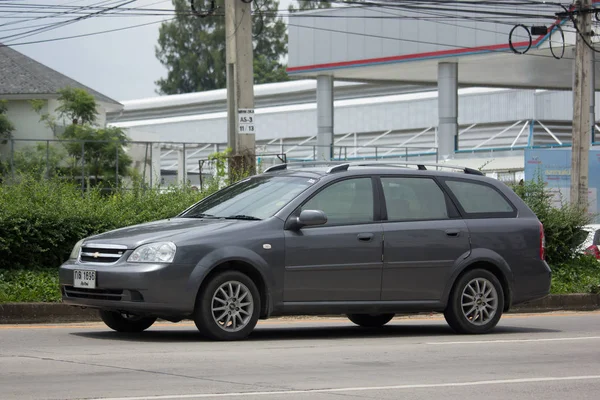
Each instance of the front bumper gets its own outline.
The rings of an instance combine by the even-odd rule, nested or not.
[[[124,311],[148,314],[186,316],[193,312],[196,295],[196,288],[189,284],[189,278],[195,266],[191,265],[171,264],[149,264],[121,263],[109,265],[68,261],[59,268],[59,280],[63,303],[67,304],[126,312]],[[92,270],[96,272],[96,283],[95,288],[82,288],[74,287],[74,270],[87,271]]]

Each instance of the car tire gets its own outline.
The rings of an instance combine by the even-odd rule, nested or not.
[[[373,328],[378,327],[382,327],[394,318],[395,314],[347,314],[348,319],[357,325],[362,327]]]
[[[131,315],[126,317],[122,313],[113,311],[101,310],[100,309],[99,314],[103,322],[110,328],[118,332],[127,333],[138,333],[144,331],[154,324],[157,318],[155,317],[144,317]]]
[[[254,330],[259,318],[261,306],[260,294],[256,285],[247,275],[237,271],[226,271],[211,278],[201,290],[198,296],[194,313],[194,322],[200,333],[212,340],[227,341],[244,339]]]
[[[446,321],[455,332],[463,334],[482,334],[491,331],[498,323],[502,315],[505,300],[503,289],[497,277],[489,271],[481,269],[474,269],[462,275],[456,282],[450,295],[449,301],[444,314]]]

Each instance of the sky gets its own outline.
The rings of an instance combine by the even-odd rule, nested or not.
[[[147,26],[91,36],[33,44],[16,45],[14,49],[57,71],[118,101],[123,101],[157,96],[155,81],[167,75],[167,71],[157,59],[155,55],[155,48],[158,38],[160,22]],[[7,45],[32,41],[52,39],[91,33],[160,21],[170,17],[160,16],[148,16],[96,17],[83,20],[46,32],[41,32],[23,39],[3,39],[8,35],[24,31],[5,31],[15,26],[26,27],[25,32],[31,29],[31,25],[45,23],[49,20],[28,22],[30,26],[24,25],[17,25],[2,27],[5,22],[15,20],[6,18],[12,12],[2,8],[0,12],[0,41]],[[62,5],[79,6],[99,3],[99,0],[21,0],[17,4]],[[158,8],[173,10],[171,0],[138,0],[126,7],[142,7],[154,9]],[[291,0],[280,0],[280,9],[286,9]]]

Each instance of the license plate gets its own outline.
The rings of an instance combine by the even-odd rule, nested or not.
[[[96,271],[90,270],[74,270],[74,282],[73,286],[77,288],[87,288],[91,289],[96,288]]]

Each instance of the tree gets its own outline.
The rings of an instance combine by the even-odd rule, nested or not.
[[[14,126],[11,122],[6,115],[7,110],[6,101],[2,100],[0,103],[0,144],[6,143],[6,140],[12,137],[12,133],[14,130]],[[8,168],[4,160],[0,156],[0,183],[4,182],[2,177],[7,173]]]
[[[331,8],[331,3],[326,0],[297,0],[298,6],[297,8],[292,4],[289,5],[288,10],[291,13],[299,11],[307,11],[316,9]]]
[[[74,124],[66,128],[62,137],[66,139],[74,139],[78,142],[69,142],[64,146],[72,159],[73,177],[81,176],[81,169],[82,159],[86,178],[96,185],[103,184],[107,187],[117,183],[117,167],[120,181],[129,174],[128,169],[132,162],[131,158],[125,151],[122,144],[128,139],[121,128],[114,127],[95,129],[88,124],[84,125]],[[82,149],[81,141],[85,143]]]
[[[98,114],[97,109],[97,105],[94,97],[83,89],[66,87],[59,91],[60,96],[58,99],[60,105],[57,109],[61,117],[67,116],[74,124],[93,124],[96,120]]]
[[[253,59],[254,71],[254,84],[260,84],[276,82],[282,82],[290,80],[285,67],[279,63],[269,59],[261,55],[258,56]]]
[[[61,146],[57,146],[49,144],[38,143],[14,152],[14,169],[20,173],[24,173],[37,179],[50,178],[58,175],[71,174],[69,168],[64,166],[64,161],[68,156],[66,150]]]
[[[168,70],[167,77],[156,81],[158,94],[176,94],[226,88],[225,21],[221,11],[212,16],[201,18],[192,14],[189,0],[173,0],[176,16],[173,21],[163,23],[160,28],[158,43],[155,49],[156,57]],[[253,11],[253,19],[255,83],[265,83],[288,79],[281,59],[287,54],[287,36],[285,22],[276,14],[280,3],[276,0],[264,0]],[[197,10],[207,10],[210,5],[209,0],[196,0],[194,4]],[[222,11],[223,7],[222,0],[218,5]]]
[[[83,89],[64,88],[60,90],[59,105],[56,110],[60,117],[67,117],[64,132],[58,137],[68,140],[61,148],[53,148],[49,149],[50,156],[47,160],[45,147],[32,148],[24,151],[22,159],[27,160],[20,163],[28,173],[39,175],[42,171],[50,176],[59,173],[68,176],[72,179],[78,179],[83,173],[91,183],[107,187],[117,183],[117,172],[120,180],[129,175],[132,159],[126,152],[123,145],[128,139],[124,131],[117,127],[104,128],[97,125],[97,103],[94,97]],[[43,100],[32,100],[31,107],[40,114],[40,120],[56,134],[59,129],[59,125],[56,118],[49,113],[41,113],[47,103]],[[62,158],[60,163],[56,163],[57,155],[66,154]]]
[[[0,101],[0,141],[5,140],[10,138],[14,129],[14,125],[10,121],[6,115],[7,109],[6,101]]]

